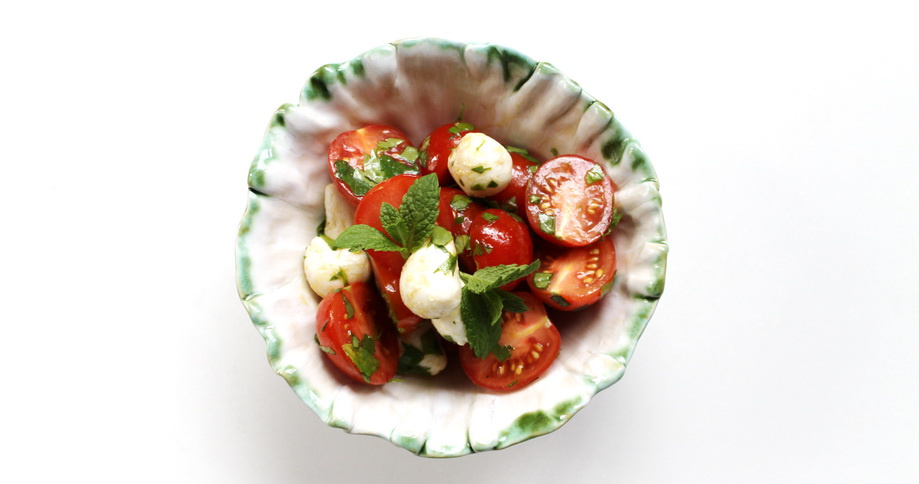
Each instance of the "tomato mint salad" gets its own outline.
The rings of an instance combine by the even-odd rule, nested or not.
[[[550,318],[553,311],[576,311],[596,303],[611,289],[616,271],[616,255],[611,233],[619,218],[614,201],[616,187],[598,162],[570,153],[543,161],[521,148],[505,145],[460,120],[437,128],[416,148],[402,131],[391,126],[373,125],[339,134],[330,145],[328,169],[333,183],[325,187],[325,220],[304,253],[304,270],[308,284],[322,299],[316,315],[316,338],[320,349],[343,374],[363,383],[382,386],[400,374],[436,375],[454,361],[476,385],[494,391],[513,391],[529,385],[549,369],[559,354],[562,337]]]

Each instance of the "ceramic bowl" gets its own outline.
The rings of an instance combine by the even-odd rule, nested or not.
[[[303,87],[298,104],[284,104],[274,114],[248,175],[248,206],[241,223],[237,243],[238,288],[242,302],[265,341],[271,366],[324,422],[352,433],[376,435],[421,456],[448,457],[501,448],[556,430],[591,400],[592,396],[619,380],[664,288],[667,246],[656,173],[644,152],[607,107],[547,62],[537,62],[511,49],[489,44],[468,44],[436,39],[418,39],[397,42],[372,49],[349,61],[320,67]],[[331,181],[327,171],[327,150],[335,135],[370,124],[390,124],[403,130],[417,146],[432,129],[456,119],[459,113],[477,128],[508,145],[524,147],[543,160],[557,153],[575,153],[601,162],[618,187],[616,206],[624,215],[614,232],[617,251],[617,274],[612,291],[596,305],[577,313],[553,314],[564,338],[560,355],[548,372],[529,387],[504,395],[477,388],[466,379],[454,360],[446,373],[433,377],[408,377],[376,388],[349,380],[328,363],[314,340],[317,297],[308,289],[302,269],[303,254],[323,216],[323,187]]]

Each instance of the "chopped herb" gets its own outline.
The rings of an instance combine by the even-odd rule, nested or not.
[[[533,280],[534,286],[540,289],[547,289],[550,283],[554,273],[548,272],[538,272],[534,274],[534,278]]]
[[[369,335],[364,335],[363,339],[359,339],[353,334],[351,343],[342,345],[342,348],[357,368],[365,381],[369,383],[372,375],[379,369],[380,363],[374,355],[375,349],[374,339]]]
[[[427,166],[428,159],[428,155],[427,151],[421,151],[417,161],[418,161],[418,165],[422,168],[426,168]]]
[[[419,374],[430,376],[430,372],[425,368],[419,365],[425,356],[421,350],[413,346],[406,344],[402,345],[403,351],[398,362],[398,373]]]
[[[492,179],[488,184],[487,187],[489,188],[493,188],[498,187],[498,185],[496,181]]]
[[[468,123],[462,122],[457,122],[450,128],[448,130],[451,134],[458,135],[462,132],[471,131],[475,129],[473,125]]]
[[[529,199],[529,203],[533,204],[537,204],[541,203],[542,199],[540,196],[532,195],[530,195],[528,201]]]
[[[383,141],[380,141],[377,145],[377,150],[384,151],[390,149],[404,142],[405,140],[397,138],[388,138]]]
[[[343,292],[341,292],[342,299],[345,307],[347,319],[353,319],[354,315],[354,309],[352,304]]]
[[[488,212],[483,212],[481,215],[483,219],[484,219],[489,222],[493,222],[499,219],[497,218],[500,218],[496,215]]]
[[[322,352],[332,355],[336,355],[336,352],[330,347],[325,346],[320,344],[319,347]]]
[[[506,148],[508,152],[516,153],[520,155],[529,161],[535,163],[540,164],[539,160],[529,154],[528,150],[512,146],[507,146]]]
[[[524,221],[523,220],[520,216],[515,213],[511,212],[507,212],[507,214],[515,220],[522,223]],[[513,208],[516,209],[516,204],[513,204]]]
[[[594,165],[585,175],[585,183],[589,185],[600,181],[605,178],[605,174],[603,170],[599,165]]]
[[[401,154],[404,159],[411,162],[415,162],[418,158],[420,152],[415,148],[411,146],[407,146]]]
[[[538,169],[538,166],[536,165],[530,165],[529,167],[528,165],[528,170],[531,174],[535,174]]]
[[[320,223],[317,227],[317,236],[321,236],[325,235],[326,219],[324,216],[322,220]]]
[[[315,341],[318,346],[320,343],[318,336],[318,333],[314,333],[314,341]]]
[[[615,282],[615,275],[614,278],[609,281],[602,286],[601,287],[601,296],[605,296],[613,287]]]
[[[330,278],[330,281],[340,280],[343,284],[345,286],[349,285],[348,279],[347,275],[341,267],[339,267],[337,272]]]
[[[557,294],[554,294],[549,298],[557,304],[562,307],[569,307],[571,304],[561,296]]]
[[[515,380],[513,381],[507,385],[507,388],[510,388],[514,386],[518,383],[518,380]]]
[[[343,160],[338,160],[334,162],[335,170],[335,176],[345,184],[356,196],[360,197],[366,194],[375,184],[367,180],[360,171],[355,170],[350,164]]]
[[[488,171],[492,169],[489,167],[484,167],[483,165],[479,165],[475,167],[471,170],[480,174],[485,173],[483,172]]]
[[[449,275],[453,274],[456,267],[457,261],[457,257],[454,255],[450,255],[447,260],[436,269],[435,272],[439,271],[445,274]]]
[[[553,157],[557,157],[559,155],[559,151],[555,148],[554,147],[550,149],[551,154],[552,152]]]
[[[459,235],[454,238],[454,243],[456,250],[457,254],[464,252],[468,248],[470,239],[469,235]]]
[[[453,223],[456,225],[460,225],[465,221],[466,217],[461,215],[455,218],[454,217]]]
[[[542,212],[538,213],[539,228],[542,232],[551,235],[555,234],[555,217],[551,215],[548,215]]]
[[[452,234],[445,229],[439,226],[435,225],[432,231],[431,240],[432,243],[437,246],[444,246],[453,240]]]
[[[476,241],[474,249],[474,255],[482,255],[487,253],[490,254],[493,250],[493,248],[485,244],[480,243]]]
[[[485,190],[485,187],[480,183],[476,183],[470,188],[474,191],[481,191]]]
[[[471,200],[468,196],[462,195],[456,195],[451,199],[450,205],[453,209],[461,212],[466,210],[466,209],[471,202]]]

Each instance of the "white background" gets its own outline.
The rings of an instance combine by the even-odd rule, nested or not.
[[[374,2],[174,2],[7,2],[0,10],[0,102],[3,228],[0,291],[3,303],[0,482],[401,482],[915,482],[919,477],[919,301],[915,293],[919,268],[919,35],[909,2],[608,3],[560,2]],[[561,430],[509,449],[444,461],[420,459],[380,439],[352,435],[324,426],[268,366],[263,343],[235,296],[233,241],[246,198],[246,173],[274,107],[295,100],[304,81],[321,64],[343,61],[379,44],[415,35],[500,43],[554,64],[607,104],[643,144],[658,170],[672,250],[665,293],[623,380],[601,394]]]

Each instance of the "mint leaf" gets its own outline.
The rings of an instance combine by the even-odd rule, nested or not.
[[[439,271],[443,273],[448,275],[452,275],[456,267],[457,261],[457,256],[451,254],[446,261],[440,266],[435,270],[435,272]]]
[[[369,383],[372,375],[379,369],[380,363],[374,355],[375,349],[375,344],[373,338],[369,335],[365,335],[361,341],[357,337],[352,335],[352,342],[343,344],[342,348],[357,368],[365,381]]]
[[[420,366],[420,362],[424,359],[425,353],[421,350],[408,344],[402,344],[403,352],[399,359],[397,372],[404,374],[418,374],[430,376],[430,372],[425,368]]]
[[[599,165],[594,165],[585,175],[585,183],[588,185],[601,181],[605,178],[605,173]]]
[[[383,202],[380,211],[380,221],[388,235],[404,248],[408,231],[407,225],[399,210],[389,203]]]
[[[424,176],[415,181],[409,188],[403,198],[400,212],[407,225],[406,238],[404,247],[412,252],[418,250],[424,242],[430,236],[439,212],[439,200],[440,188],[437,175],[432,173]]]
[[[471,131],[475,129],[473,125],[469,123],[457,122],[447,131],[455,135],[458,135],[462,132],[467,131]]]
[[[512,146],[507,146],[505,147],[508,152],[515,153],[519,154],[527,160],[534,163],[540,163],[538,159],[529,154],[528,150]]]
[[[460,311],[470,346],[477,358],[484,358],[496,348],[501,334],[501,324],[496,324],[501,318],[503,304],[499,296],[493,292],[487,292],[483,294],[477,294],[473,292],[464,290],[461,297]]]
[[[524,313],[530,309],[528,307],[522,298],[508,291],[500,289],[494,289],[493,291],[499,296],[502,301],[503,307],[503,311],[518,313]]]
[[[483,268],[477,271],[472,275],[461,273],[461,276],[466,285],[465,288],[469,291],[480,294],[526,276],[535,271],[540,266],[540,261],[537,260],[528,265],[501,265]]]
[[[534,274],[533,282],[535,287],[539,289],[546,289],[549,285],[554,274],[550,272],[538,272]]]
[[[345,184],[351,191],[354,195],[360,197],[365,195],[377,182],[367,180],[361,171],[356,170],[344,160],[338,160],[334,162],[335,172],[335,176]]]
[[[340,234],[338,238],[334,241],[333,248],[338,249],[347,249],[389,251],[405,252],[405,250],[388,238],[380,231],[370,226],[358,224],[350,227]]]

